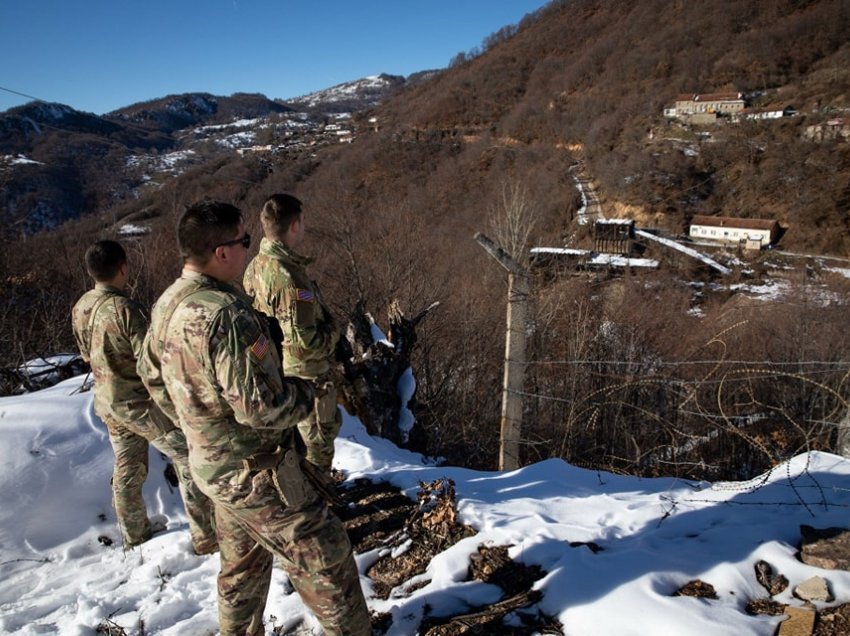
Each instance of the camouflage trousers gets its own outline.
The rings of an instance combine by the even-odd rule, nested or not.
[[[187,518],[193,549],[196,554],[208,554],[216,551],[218,546],[215,529],[215,521],[212,501],[199,489],[191,475],[188,458],[188,448],[185,437],[181,431],[175,428],[170,432],[151,441],[151,445],[171,459],[178,478],[178,487],[182,497]]]
[[[268,477],[258,474],[254,479],[254,489],[249,497],[236,503],[216,501],[216,523],[220,547],[221,569],[218,578],[218,592],[220,631],[221,636],[258,636],[264,633],[262,617],[270,585],[273,560],[275,556],[304,603],[317,617],[327,636],[371,636],[371,625],[349,539],[341,522],[319,498],[313,498],[305,505],[291,511],[286,508]]]
[[[306,459],[330,476],[334,452],[334,442],[342,423],[342,418],[337,405],[337,392],[333,382],[316,382],[317,395],[314,401],[314,409],[310,416],[298,424],[298,429],[306,448]]]
[[[135,432],[129,426],[106,419],[107,430],[115,458],[112,479],[113,503],[125,546],[133,547],[151,538],[151,525],[142,493],[142,488],[148,473],[148,440]],[[188,450],[184,436],[177,428],[150,441],[154,447],[171,459],[178,477],[179,487],[186,511],[193,548],[199,554],[208,553],[215,550],[216,544],[212,503],[208,497],[198,489],[189,471]]]

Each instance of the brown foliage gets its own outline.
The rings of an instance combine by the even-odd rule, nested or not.
[[[420,325],[413,363],[417,384],[418,420],[427,433],[418,450],[479,469],[496,465],[504,345],[506,277],[471,238],[483,230],[507,183],[523,184],[535,216],[533,245],[554,246],[588,237],[573,221],[578,202],[570,168],[580,153],[606,207],[616,202],[639,206],[653,222],[679,234],[695,212],[775,217],[789,228],[783,246],[843,254],[850,248],[850,144],[802,142],[803,127],[847,106],[850,11],[842,1],[723,0],[709,11],[698,12],[690,2],[553,2],[515,30],[492,37],[483,53],[460,60],[452,69],[403,93],[376,111],[381,132],[361,131],[352,144],[267,159],[222,157],[143,192],[137,200],[116,201],[106,181],[89,205],[109,210],[106,221],[92,217],[3,248],[1,342],[6,364],[34,355],[73,349],[67,312],[88,284],[82,269],[82,252],[94,238],[115,236],[120,220],[143,217],[152,234],[126,241],[135,267],[134,294],[148,306],[180,271],[173,226],[184,206],[206,196],[239,204],[254,237],[261,234],[256,214],[265,196],[277,191],[292,191],[306,203],[308,242],[304,251],[319,256],[314,271],[331,306],[343,317],[363,298],[376,316],[396,297],[412,316],[437,300],[441,308]],[[611,277],[606,274],[541,278],[532,282],[534,321],[530,326],[524,461],[556,456],[579,464],[645,474],[677,473],[694,476],[749,475],[801,450],[831,447],[831,422],[848,389],[840,359],[848,344],[843,330],[846,292],[840,281],[829,280],[838,300],[828,304],[814,296],[815,283],[790,300],[754,305],[730,290],[697,294],[689,283],[710,281],[710,276],[666,258],[662,273]],[[763,103],[793,104],[804,116],[793,120],[694,130],[663,124],[660,109],[678,93],[730,89],[765,93]],[[814,262],[809,269],[818,286],[829,278]],[[755,277],[771,268],[766,256],[754,265]],[[92,145],[110,163],[109,149]],[[689,312],[696,303],[704,317]]]

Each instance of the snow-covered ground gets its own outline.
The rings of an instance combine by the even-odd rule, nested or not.
[[[16,155],[4,155],[0,156],[0,163],[5,163],[9,165],[27,165],[25,164],[43,165],[43,162],[36,161],[29,158],[22,154],[18,154]]]
[[[189,149],[171,152],[160,155],[131,155],[126,160],[126,164],[128,168],[136,168],[148,172],[161,172],[170,173],[176,176],[182,173],[186,166],[190,165],[195,161],[196,155],[194,150]]]
[[[530,253],[534,255],[543,255],[543,254],[572,256],[585,258],[585,264],[592,266],[601,266],[610,265],[620,267],[658,268],[659,262],[653,259],[633,257],[626,257],[621,255],[602,253],[596,253],[589,250],[584,250],[572,248],[550,248],[538,247],[536,248],[531,248]]]
[[[643,230],[636,229],[634,233],[642,238],[654,241],[681,252],[701,261],[710,267],[725,275],[731,274],[731,270],[713,259],[704,254],[673,240],[658,236]]]
[[[333,103],[357,97],[367,91],[379,91],[386,88],[390,83],[387,79],[379,75],[374,75],[352,81],[345,82],[317,92],[286,100],[287,103],[305,104],[309,107],[313,108],[324,103]]]
[[[367,434],[358,420],[346,416],[336,447],[336,465],[349,477],[389,481],[414,498],[419,484],[447,476],[456,482],[460,520],[479,531],[437,556],[421,579],[425,586],[387,600],[368,599],[371,610],[392,613],[391,635],[414,635],[427,605],[433,615],[445,615],[499,600],[500,590],[491,584],[465,581],[469,557],[480,544],[509,545],[512,558],[549,572],[535,586],[544,594],[539,608],[559,618],[567,634],[586,636],[673,634],[680,636],[773,635],[782,617],[750,616],[743,609],[749,600],[768,596],[755,580],[754,563],[764,559],[790,580],[790,587],[775,599],[796,606],[804,604],[792,596],[792,589],[815,574],[826,578],[836,603],[850,601],[850,572],[828,571],[802,564],[794,557],[800,523],[817,527],[846,526],[850,461],[822,452],[801,455],[751,483],[708,484],[671,479],[639,479],[580,469],[553,459],[510,472],[487,472],[433,465],[422,457]],[[215,581],[219,556],[192,556],[181,501],[163,477],[164,462],[154,451],[145,494],[150,513],[168,516],[168,530],[133,551],[122,551],[110,501],[111,452],[104,427],[92,410],[92,394],[80,391],[84,377],[77,377],[36,393],[0,399],[0,634],[89,636],[107,618],[134,635],[211,635],[217,632]],[[294,627],[306,612],[296,594],[284,595],[282,572],[276,571],[265,614],[267,635],[277,626]],[[713,584],[719,598],[711,600],[672,595],[694,578]],[[379,554],[358,554],[360,571],[364,573]],[[574,542],[593,542],[602,550],[595,552]],[[98,537],[109,537],[115,542],[105,546]],[[368,597],[369,579],[362,578]]]

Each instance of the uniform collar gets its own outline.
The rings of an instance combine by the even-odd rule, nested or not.
[[[122,289],[105,283],[95,283],[95,289],[100,291],[126,296],[126,292]]]
[[[264,237],[261,240],[259,250],[262,254],[291,262],[296,265],[301,267],[305,267],[313,262],[314,258],[301,255],[292,249],[287,247],[282,241],[269,239]]]
[[[219,289],[223,291],[241,296],[245,296],[245,292],[232,284],[218,279],[198,271],[184,267],[181,274],[181,279],[196,282],[200,285]]]

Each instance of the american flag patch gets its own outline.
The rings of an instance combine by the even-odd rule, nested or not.
[[[250,350],[259,360],[263,360],[269,350],[270,342],[262,333],[255,342],[250,346]]]
[[[309,302],[313,302],[315,298],[313,293],[309,290],[303,289],[296,289],[296,299],[299,301]]]

